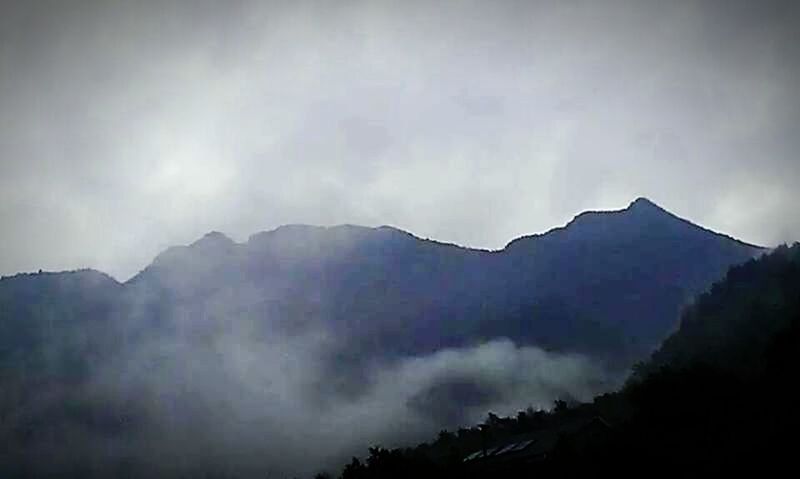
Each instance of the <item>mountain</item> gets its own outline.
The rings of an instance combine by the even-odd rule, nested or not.
[[[263,477],[266,466],[307,464],[296,441],[317,437],[318,459],[344,453],[327,434],[338,429],[384,424],[389,393],[401,397],[398,414],[409,420],[397,430],[442,426],[422,417],[463,417],[466,404],[452,404],[452,397],[479,409],[502,395],[506,386],[484,378],[498,350],[510,355],[512,367],[530,368],[533,383],[546,376],[545,396],[572,392],[560,384],[559,365],[594,363],[622,371],[648,355],[677,326],[680,310],[732,267],[758,255],[764,250],[692,224],[641,198],[622,211],[583,213],[561,228],[515,240],[499,251],[476,250],[424,239],[391,227],[289,225],[254,235],[241,244],[213,231],[189,245],[170,247],[128,282],[120,283],[98,271],[22,274],[0,279],[0,439],[0,477],[158,477],[209,474]],[[606,379],[580,368],[571,372],[579,384]],[[461,359],[470,357],[474,364],[459,370]],[[363,437],[381,438],[379,428]],[[515,342],[488,343],[503,336]],[[299,426],[302,430],[294,436],[284,433]],[[252,468],[239,475],[232,467]],[[536,367],[550,371],[537,377]]]
[[[217,329],[236,321],[252,323],[265,334],[275,327],[282,332],[298,332],[321,326],[348,340],[348,349],[361,358],[407,356],[506,336],[521,344],[535,344],[550,350],[587,353],[627,365],[649,353],[676,325],[680,310],[728,269],[759,254],[763,249],[702,228],[676,217],[642,197],[623,210],[581,213],[565,226],[545,233],[515,239],[500,251],[476,250],[424,239],[391,227],[370,228],[348,225],[329,227],[290,225],[256,234],[240,245],[219,232],[212,232],[190,245],[170,247],[132,279],[121,285],[100,273],[90,272],[16,276],[0,280],[1,328],[21,323],[34,328],[33,316],[57,315],[71,317],[81,308],[83,319],[102,322],[112,315],[135,336],[135,330],[172,323],[177,317],[188,319],[182,323],[190,330]]]
[[[505,274],[517,283],[507,289],[518,297],[527,296],[532,306],[524,310],[522,321],[533,316],[544,322],[574,328],[551,340],[560,348],[570,348],[567,343],[577,335],[583,350],[607,352],[628,357],[639,356],[652,348],[676,327],[679,312],[693,297],[723,275],[731,265],[740,263],[761,253],[762,249],[700,227],[673,215],[646,199],[638,198],[625,210],[608,212],[589,212],[579,215],[566,226],[541,235],[521,238],[510,243],[503,252],[508,266]],[[573,318],[573,322],[561,323],[561,317]]]
[[[236,243],[220,232],[211,232],[190,245],[170,247],[124,285],[98,272],[27,274],[0,279],[0,326],[6,333],[0,348],[0,357],[21,354],[25,345],[47,344],[47,334],[81,337],[101,327],[125,330],[114,337],[131,341],[156,326],[206,336],[238,324],[249,324],[256,334],[296,334],[322,327],[343,342],[337,357],[351,362],[416,355],[502,337],[556,351],[586,353],[625,368],[645,356],[676,327],[680,311],[695,296],[725,274],[728,268],[758,255],[764,249],[709,231],[675,216],[642,197],[623,210],[581,213],[566,225],[543,234],[517,238],[499,251],[476,250],[424,239],[391,227],[289,225],[253,235],[245,243]],[[74,347],[89,348],[89,340],[74,340]]]
[[[644,377],[666,367],[676,369],[699,365],[750,379],[761,377],[770,360],[777,365],[779,357],[769,356],[777,348],[789,345],[775,343],[775,338],[790,333],[796,336],[800,325],[800,243],[790,247],[780,246],[768,254],[730,269],[722,280],[698,297],[693,305],[683,313],[678,331],[668,337],[651,356],[648,361],[637,368],[638,376]],[[786,360],[790,354],[788,349],[782,353]]]
[[[800,422],[797,406],[800,396],[793,380],[798,366],[797,348],[800,342],[800,245],[784,246],[733,268],[683,312],[679,329],[669,336],[621,390],[596,397],[592,402],[569,405],[560,402],[552,411],[526,410],[506,419],[492,414],[480,426],[460,428],[456,433],[441,431],[436,439],[410,448],[387,449],[372,446],[365,461],[355,458],[341,469],[341,479],[384,477],[579,477],[590,475],[621,477],[640,477],[643,471],[657,470],[659,476],[689,475],[694,476],[739,474],[744,470],[757,470],[764,475],[774,475],[793,466],[795,438]]]
[[[63,273],[22,274],[0,280],[0,373],[3,381],[8,381],[12,376],[25,377],[29,370],[55,377],[79,377],[85,374],[84,364],[94,356],[102,356],[114,348],[116,340],[113,319],[122,298],[123,286],[107,275],[93,270],[83,270]]]
[[[598,461],[588,461],[573,457],[564,459],[573,464],[585,464],[598,474],[604,469],[617,475],[639,477],[642,470],[657,464],[664,475],[685,474],[687,470],[699,475],[729,475],[752,469],[770,477],[792,466],[800,413],[797,408],[800,395],[794,383],[794,375],[800,365],[797,354],[800,335],[800,243],[792,246],[781,246],[769,253],[733,268],[684,311],[678,330],[669,336],[650,358],[636,368],[636,373],[619,393],[596,399],[595,404],[600,410],[627,409],[624,420],[618,420],[615,440],[592,452]]]
[[[589,353],[624,365],[644,356],[675,327],[680,309],[733,266],[761,253],[762,249],[710,231],[680,219],[642,197],[621,211],[582,213],[565,226],[543,234],[518,238],[499,251],[476,250],[419,238],[391,227],[368,228],[349,225],[327,227],[292,225],[253,235],[240,245],[219,233],[210,233],[191,245],[170,248],[124,286],[135,298],[151,298],[139,303],[154,316],[166,318],[178,314],[201,317],[211,322],[243,317],[291,330],[323,324],[346,338],[359,355],[405,356],[502,337],[552,350]]]

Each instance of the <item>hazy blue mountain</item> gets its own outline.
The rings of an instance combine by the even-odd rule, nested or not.
[[[556,328],[526,328],[534,334],[550,334],[543,342],[561,348],[580,348],[637,356],[654,346],[676,327],[680,310],[698,293],[723,276],[727,269],[760,253],[762,249],[707,230],[675,216],[647,200],[639,198],[623,211],[582,213],[567,225],[542,235],[521,238],[510,243],[501,254],[506,260],[505,274],[514,284],[506,290],[515,298],[528,298],[527,308],[523,306],[520,321],[524,322],[534,318]]]
[[[123,286],[105,274],[91,270],[57,273],[22,274],[0,280],[0,373],[5,381],[12,376],[23,377],[30,371],[55,377],[76,377],[84,374],[93,357],[101,357],[113,347],[118,339],[115,330],[123,290]]]
[[[47,334],[74,334],[64,332],[75,325],[77,338],[110,323],[125,328],[125,337],[134,337],[152,327],[181,328],[186,334],[209,334],[244,321],[261,333],[300,332],[321,324],[346,340],[352,359],[416,354],[503,337],[553,350],[585,352],[626,364],[649,353],[676,326],[680,310],[695,296],[724,275],[727,269],[757,255],[762,249],[697,226],[674,216],[644,198],[619,211],[582,213],[565,226],[542,234],[518,238],[499,251],[476,250],[419,238],[389,226],[370,228],[347,225],[332,227],[290,225],[251,236],[246,243],[236,243],[221,233],[212,232],[190,245],[169,248],[124,285],[93,271],[18,275],[0,280],[0,326],[5,331],[0,346],[0,357],[17,354],[38,342],[47,342]],[[75,346],[89,347],[86,341],[75,339]]]
[[[704,229],[674,216],[646,199],[638,199],[622,211],[582,213],[565,226],[543,234],[517,238],[500,251],[483,251],[422,239],[391,227],[368,228],[348,225],[332,227],[292,225],[253,235],[240,245],[220,233],[212,232],[189,246],[170,248],[124,286],[150,319],[178,314],[196,318],[193,327],[243,318],[292,331],[319,324],[334,328],[360,356],[416,354],[503,336],[555,350],[585,352],[626,363],[647,353],[676,326],[680,310],[695,295],[723,276],[727,269],[758,254],[762,249]]]
[[[335,418],[353,402],[369,407],[383,373],[399,381],[410,381],[393,365],[403,358],[423,359],[434,368],[440,358],[427,354],[448,347],[474,346],[500,337],[557,352],[579,352],[622,369],[645,357],[677,326],[680,310],[733,266],[758,255],[762,249],[707,230],[676,217],[641,198],[622,211],[582,213],[565,226],[543,234],[518,238],[499,251],[478,250],[422,239],[392,227],[290,225],[254,235],[240,244],[215,231],[189,245],[169,248],[131,280],[121,284],[99,271],[23,274],[0,279],[0,440],[0,476],[25,478],[57,473],[60,477],[157,477],[228,468],[244,448],[254,448],[256,460],[236,465],[261,472],[269,463],[296,467],[303,459],[284,456],[297,451],[290,442],[263,442],[279,429],[304,423],[305,414]],[[426,418],[426,427],[441,427],[436,418],[462,418],[466,407],[481,408],[509,392],[472,369],[433,376],[432,383],[401,382],[412,389],[403,410]],[[540,358],[535,351],[521,353],[496,343],[486,351],[505,351],[513,357]],[[559,371],[550,371],[550,394],[570,393],[558,382]],[[564,355],[537,360],[541,368],[558,369]],[[606,379],[583,370],[574,387]],[[391,421],[382,405],[373,422]],[[283,415],[300,414],[284,424]]]

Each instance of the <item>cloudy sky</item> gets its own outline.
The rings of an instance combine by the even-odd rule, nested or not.
[[[800,3],[788,1],[547,1],[355,2],[182,1],[3,0],[0,13],[0,273],[93,266],[126,280],[168,245],[191,242],[209,230],[221,230],[237,240],[284,223],[394,225],[419,235],[476,247],[498,248],[514,237],[559,226],[584,209],[624,208],[635,196],[646,196],[677,214],[746,240],[767,245],[799,239],[800,169]]]

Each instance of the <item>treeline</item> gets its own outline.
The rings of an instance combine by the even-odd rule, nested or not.
[[[370,448],[366,459],[353,458],[338,475],[341,479],[420,477],[559,477],[589,474],[619,476],[669,475],[694,476],[756,471],[762,475],[776,474],[792,462],[800,418],[800,396],[796,383],[800,346],[800,245],[782,247],[733,269],[683,313],[679,329],[663,343],[650,360],[637,366],[630,380],[620,391],[595,398],[593,403],[574,405],[558,402],[552,411],[522,411],[515,417],[502,418],[491,414],[481,426],[441,432],[436,440],[412,448],[398,449]],[[543,458],[499,464],[463,460],[469,453],[525,435],[555,429],[575,418],[600,417],[610,425],[610,432],[600,439],[581,444],[564,435]]]

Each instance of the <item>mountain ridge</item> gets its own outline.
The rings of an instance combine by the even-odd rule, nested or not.
[[[539,235],[521,236],[500,250],[483,250],[421,238],[395,227],[286,225],[251,235],[246,242],[238,243],[219,231],[211,231],[188,245],[169,247],[136,275],[121,285],[124,306],[146,321],[167,322],[176,314],[198,317],[212,322],[233,320],[244,315],[250,321],[274,321],[292,329],[297,326],[332,328],[365,357],[429,353],[444,347],[457,347],[502,337],[552,350],[608,356],[623,366],[649,352],[676,324],[682,307],[734,266],[766,250],[706,229],[678,217],[645,198],[638,198],[621,210],[584,212],[563,226]]]
[[[298,223],[285,224],[269,230],[252,233],[245,242],[237,242],[220,231],[211,231],[188,245],[171,246],[157,255],[155,259],[174,248],[194,247],[212,244],[228,247],[247,247],[264,240],[292,233],[304,233],[317,236],[331,236],[344,231],[356,232],[362,234],[378,234],[387,232],[409,238],[437,245],[456,248],[479,253],[503,253],[527,241],[559,234],[590,218],[607,218],[614,215],[639,214],[657,215],[703,231],[735,242],[742,246],[767,251],[766,247],[747,242],[729,235],[712,230],[680,217],[645,197],[637,197],[626,208],[606,210],[589,210],[579,213],[563,226],[554,227],[544,232],[523,235],[510,240],[502,249],[492,249],[475,247],[419,236],[409,231],[390,225],[383,225],[372,227],[347,223],[327,226]],[[147,267],[123,283],[130,282]]]
[[[216,292],[231,289],[259,291],[257,297],[238,299],[244,303],[216,315],[235,315],[243,309],[256,316],[285,318],[289,324],[325,324],[356,342],[352,346],[366,355],[418,354],[503,337],[553,350],[618,356],[624,365],[646,353],[675,326],[681,307],[734,266],[766,250],[701,227],[674,215],[645,198],[638,198],[621,210],[583,212],[565,225],[539,235],[522,236],[499,250],[484,250],[422,238],[394,227],[337,226],[287,225],[251,235],[246,242],[237,243],[220,232],[211,232],[187,246],[171,247],[125,284],[147,289],[150,296],[180,298],[181,310],[205,317],[203,303]]]
[[[735,242],[743,246],[766,251],[770,248],[743,240],[727,234],[710,229],[681,217],[673,213],[645,197],[636,197],[626,208],[602,210],[587,210],[577,214],[564,225],[553,227],[543,232],[522,235],[512,239],[499,249],[483,248],[464,245],[457,243],[419,236],[407,230],[386,224],[374,227],[346,223],[326,226],[301,223],[290,223],[281,225],[269,230],[264,230],[253,233],[243,242],[237,242],[223,232],[216,230],[210,231],[189,244],[170,246],[155,256],[151,263],[127,280],[123,281],[117,280],[100,269],[92,268],[81,268],[68,270],[29,272],[20,272],[9,275],[3,275],[2,279],[23,275],[49,274],[88,271],[95,271],[112,278],[120,284],[129,283],[149,266],[153,265],[161,256],[167,254],[172,250],[180,250],[185,248],[230,247],[243,247],[264,238],[281,234],[291,230],[319,233],[327,233],[349,229],[359,230],[366,233],[390,232],[437,245],[453,247],[478,253],[503,253],[521,243],[560,233],[591,217],[601,217],[628,213],[645,210],[652,211],[692,227]]]
[[[698,229],[736,242],[743,246],[765,250],[769,249],[765,247],[747,242],[724,233],[717,232],[681,217],[671,212],[645,197],[638,197],[631,202],[627,207],[619,209],[603,210],[589,210],[579,213],[564,225],[552,228],[542,233],[527,234],[511,240],[503,249],[504,250],[516,243],[523,242],[526,240],[540,238],[559,233],[566,230],[582,221],[593,218],[605,218],[627,214],[657,214],[663,218],[668,218]]]
[[[259,415],[271,401],[256,384],[298,382],[292,390],[318,408],[334,397],[336,402],[369,401],[379,374],[391,370],[403,377],[406,366],[422,358],[435,364],[452,351],[493,351],[498,343],[522,376],[535,371],[540,358],[554,370],[568,358],[590,362],[599,369],[576,383],[556,387],[545,394],[567,394],[612,385],[677,327],[682,308],[730,270],[764,251],[698,228],[642,200],[619,213],[588,213],[558,230],[493,252],[422,239],[396,228],[288,226],[253,235],[241,244],[214,230],[187,245],[169,247],[132,279],[122,284],[100,272],[36,273],[0,280],[0,386],[14,393],[0,397],[0,413],[18,417],[0,436],[24,445],[31,426],[45,438],[76,422],[106,441],[108,437],[136,438],[137,431],[169,423],[177,416],[189,426],[219,412],[219,405],[248,391],[240,412]],[[470,408],[487,406],[504,394],[518,394],[489,380],[480,371],[441,375],[417,383],[403,408],[442,424],[466,413],[463,407],[448,400],[453,394],[473,397]],[[72,399],[91,392],[97,381],[108,384],[111,401],[84,401],[76,415]],[[213,436],[229,422],[223,419],[197,431]],[[151,437],[159,446],[171,447],[175,438]],[[297,363],[308,362],[308,369],[294,370]],[[151,411],[153,404],[165,404],[164,410]],[[265,430],[256,426],[253,438]],[[90,447],[90,455],[103,448]]]

